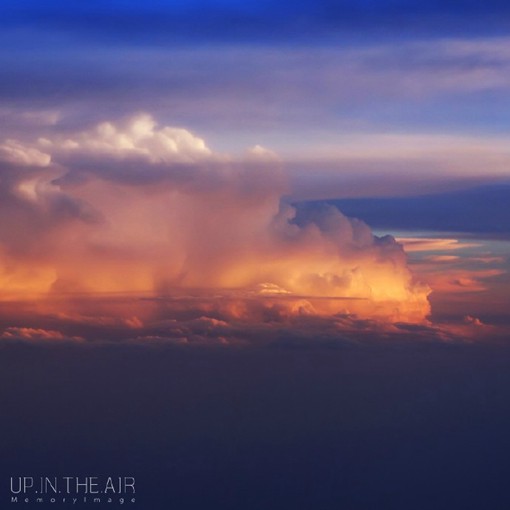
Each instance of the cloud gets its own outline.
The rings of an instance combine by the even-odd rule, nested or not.
[[[453,238],[444,238],[408,237],[398,237],[397,241],[403,245],[407,252],[417,252],[442,251],[460,250],[480,246],[480,243],[466,242],[466,241]]]
[[[507,258],[494,253],[494,249],[501,250],[501,246],[494,246],[494,242],[482,238],[478,239],[471,236],[464,239],[435,237],[406,237],[397,239],[404,247],[411,257],[409,263],[413,270],[414,274],[429,285],[434,290],[434,298],[441,296],[441,299],[459,299],[464,295],[469,298],[468,294],[486,292],[484,299],[488,303],[497,296],[494,292],[500,279],[508,275]],[[494,310],[499,307],[494,304]]]
[[[445,263],[445,264],[459,261],[461,257],[454,255],[431,255],[424,257],[424,260],[428,262],[439,263]]]
[[[253,44],[233,45],[144,46],[122,45],[66,45],[43,47],[36,53],[27,51],[13,52],[7,36],[1,56],[5,77],[0,88],[0,104],[10,105],[0,129],[2,136],[23,146],[4,143],[4,157],[20,163],[29,158],[36,164],[47,164],[49,156],[81,173],[97,172],[112,179],[153,182],[172,176],[173,180],[190,181],[198,163],[223,165],[223,161],[213,161],[206,149],[222,159],[195,131],[230,151],[256,143],[273,147],[288,165],[294,196],[303,199],[416,193],[416,180],[420,179],[420,192],[443,190],[446,185],[507,177],[510,159],[505,132],[505,115],[510,79],[507,37],[463,38],[354,42],[329,40],[321,45],[270,46]],[[160,126],[142,113],[130,118],[133,107],[158,113],[159,118],[180,127]],[[463,223],[463,216],[456,213],[445,221],[455,227]],[[403,223],[412,221],[398,211],[395,215]],[[39,132],[29,144],[27,132],[35,133]]]
[[[211,151],[203,140],[185,130],[168,126],[160,127],[148,114],[139,114],[123,120],[103,122],[90,129],[15,142],[28,148],[43,147],[52,160],[47,169],[12,168],[0,191],[8,198],[2,208],[14,221],[0,230],[0,245],[2,252],[3,298],[41,294],[68,295],[72,293],[139,292],[165,296],[177,289],[238,289],[259,299],[269,314],[309,313],[329,314],[346,309],[344,299],[351,299],[350,307],[359,313],[391,318],[421,320],[428,313],[427,288],[414,282],[402,247],[391,237],[376,238],[364,222],[346,217],[338,209],[326,205],[307,214],[283,200],[288,188],[277,155],[259,145],[237,157]],[[294,299],[276,302],[267,297],[276,290]],[[251,313],[252,306],[241,305],[234,314]]]
[[[483,270],[471,268],[452,268],[445,272],[439,272],[433,267],[428,266],[416,268],[422,272],[422,276],[436,292],[447,293],[469,293],[485,291],[489,289],[489,282],[496,277],[508,274],[504,269],[489,269]],[[428,270],[429,274],[423,274]]]
[[[290,135],[296,141],[293,148],[302,150],[313,144],[299,144],[305,134],[310,141],[313,136],[315,149],[330,132],[339,139],[329,143],[328,153],[338,146],[348,153],[350,140],[356,145],[358,158],[374,142],[387,154],[398,151],[398,136],[413,148],[412,153],[419,152],[421,139],[435,150],[444,149],[434,131],[446,136],[454,125],[462,127],[467,121],[474,132],[495,134],[488,126],[501,126],[500,110],[505,105],[510,77],[507,38],[444,38],[394,42],[377,38],[362,44],[331,39],[320,45],[297,44],[292,46],[246,44],[240,45],[134,46],[130,43],[106,47],[73,45],[66,51],[49,46],[36,53],[19,51],[13,59],[12,38],[6,35],[5,53],[0,55],[6,77],[0,88],[1,103],[9,105],[30,104],[32,110],[50,112],[59,108],[63,115],[78,112],[85,119],[130,113],[135,108],[157,111],[159,115],[202,130],[205,126],[213,137],[219,132],[233,139],[256,130],[266,140],[277,139],[280,143],[288,145]],[[449,136],[457,156],[462,148],[470,153],[480,146],[475,136]],[[498,137],[496,147],[504,147],[504,138]],[[360,142],[356,141],[355,132],[366,135]],[[462,138],[470,139],[475,145],[461,144]],[[399,149],[408,154],[407,145]],[[384,146],[385,141],[395,148]]]
[[[37,345],[48,343],[71,342],[99,347],[131,345],[147,348],[166,348],[221,347],[266,346],[288,348],[337,348],[378,343],[401,344],[412,342],[444,342],[453,343],[485,339],[489,341],[507,338],[508,327],[488,325],[476,316],[465,316],[455,320],[432,322],[427,321],[413,322],[397,321],[389,323],[386,316],[370,317],[344,312],[320,314],[307,310],[303,313],[290,313],[288,300],[261,301],[250,298],[222,298],[203,294],[200,298],[190,299],[185,297],[141,299],[98,296],[82,298],[77,302],[57,300],[52,304],[60,309],[76,309],[81,313],[50,314],[51,302],[39,303],[36,308],[18,314],[15,321],[29,323],[30,327],[7,327],[0,337],[3,341],[22,341]],[[133,306],[144,320],[137,318],[136,325],[132,323]],[[9,316],[4,315],[2,321],[12,320]],[[99,318],[95,317],[99,309],[103,315]],[[306,300],[301,300],[302,307]]]
[[[7,327],[0,336],[0,340],[19,341],[33,343],[58,342],[56,343],[65,342],[83,342],[84,338],[77,336],[68,336],[59,331],[36,328],[18,327]]]
[[[109,157],[122,160],[131,159],[139,159],[153,163],[193,163],[212,155],[211,151],[202,139],[195,136],[186,129],[171,127],[158,128],[156,122],[150,115],[142,113],[131,117],[120,123],[102,122],[90,131],[81,132],[73,136],[50,139],[43,138],[38,141],[38,145],[53,153],[57,153],[62,158],[71,155],[77,155],[82,158]]]
[[[6,140],[4,143],[0,144],[0,159],[16,165],[44,167],[49,166],[52,157],[48,154],[41,151],[34,147],[27,146],[15,140]]]

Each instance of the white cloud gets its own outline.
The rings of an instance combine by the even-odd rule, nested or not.
[[[50,152],[62,155],[76,154],[92,156],[106,156],[118,159],[140,158],[151,163],[193,163],[210,157],[212,153],[203,140],[185,129],[167,126],[159,128],[155,120],[149,114],[141,113],[121,122],[103,122],[90,130],[84,131],[65,137],[58,137],[51,139],[40,139],[39,145]]]

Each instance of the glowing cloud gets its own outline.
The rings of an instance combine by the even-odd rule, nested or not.
[[[0,231],[2,298],[31,297],[36,293],[59,294],[73,292],[140,292],[165,296],[177,289],[231,289],[243,290],[240,299],[256,298],[274,308],[274,295],[282,296],[278,306],[290,313],[334,314],[340,311],[388,317],[394,320],[422,320],[428,312],[427,288],[414,283],[402,248],[392,237],[376,238],[364,222],[348,218],[329,205],[308,215],[281,200],[288,190],[277,155],[258,145],[237,158],[211,152],[203,140],[183,129],[158,126],[150,115],[141,114],[121,122],[104,122],[90,130],[40,139],[34,142],[9,142],[27,153],[46,154],[47,168],[33,169],[28,161],[23,168],[8,167],[8,179],[0,183],[0,193],[7,198],[2,207],[14,222]],[[244,307],[232,307],[234,317]]]

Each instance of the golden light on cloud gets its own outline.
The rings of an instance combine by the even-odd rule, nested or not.
[[[448,251],[476,247],[480,246],[480,244],[471,242],[461,241],[455,238],[438,238],[416,237],[397,237],[396,240],[404,246],[407,252],[443,251]]]
[[[13,219],[13,224],[3,228],[3,253],[0,258],[2,299],[9,299],[14,295],[31,300],[36,293],[47,297],[80,293],[136,293],[161,297],[180,289],[198,289],[210,297],[218,289],[243,291],[230,301],[234,316],[242,316],[243,305],[234,303],[257,298],[265,307],[274,308],[277,296],[279,313],[324,315],[343,312],[399,320],[423,320],[429,312],[428,287],[414,283],[403,249],[392,237],[376,238],[364,222],[346,217],[335,208],[326,206],[307,217],[282,199],[288,189],[277,156],[260,146],[237,158],[213,153],[202,140],[184,129],[159,126],[150,116],[142,114],[118,123],[105,122],[88,131],[30,142],[15,142],[19,151],[34,154],[33,150],[46,150],[48,167],[17,169],[3,185],[9,199],[2,207]]]

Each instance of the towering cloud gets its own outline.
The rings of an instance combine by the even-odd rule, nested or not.
[[[56,132],[33,141],[7,140],[1,143],[3,177],[0,186],[2,216],[9,219],[0,228],[0,279],[3,298],[59,295],[71,292],[134,292],[167,295],[178,289],[213,295],[219,289],[233,291],[239,299],[254,299],[290,313],[329,314],[345,312],[407,320],[420,320],[428,313],[427,289],[413,282],[402,247],[392,237],[376,238],[360,220],[348,218],[329,205],[312,211],[289,204],[283,198],[289,191],[278,156],[258,146],[237,157],[212,152],[203,140],[183,128],[159,127],[151,115],[141,114],[123,121],[102,123],[88,130],[72,133]],[[232,315],[238,315],[247,308],[232,307]]]

